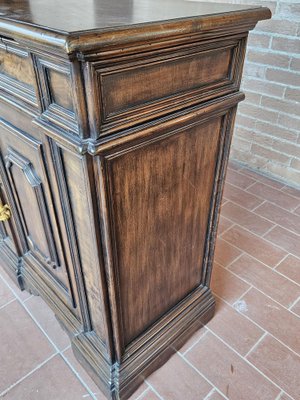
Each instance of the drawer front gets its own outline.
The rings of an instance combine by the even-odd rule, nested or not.
[[[175,50],[171,54],[152,57],[146,57],[125,63],[112,62],[110,66],[99,63],[93,63],[96,99],[95,103],[99,105],[98,112],[101,116],[100,127],[101,134],[111,133],[181,109],[215,97],[233,92],[239,87],[241,63],[244,55],[245,39],[233,39],[218,43],[202,45],[185,50]]]
[[[11,40],[2,39],[0,43],[0,91],[3,97],[8,99],[26,108],[37,109],[38,103],[35,91],[35,78],[34,69],[30,55],[27,51],[23,49],[15,42]]]

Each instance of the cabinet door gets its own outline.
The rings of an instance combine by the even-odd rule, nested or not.
[[[0,149],[1,165],[0,172],[3,184],[12,213],[12,219],[15,223],[18,242],[23,255],[30,253],[42,268],[44,273],[51,276],[59,288],[64,292],[67,298],[71,299],[71,290],[67,271],[64,265],[64,258],[60,242],[59,233],[56,222],[55,213],[48,181],[44,151],[42,142],[26,133],[19,130],[1,121],[0,128]],[[2,229],[2,235],[6,235],[5,231],[7,223]]]
[[[15,225],[12,217],[7,220],[0,222],[0,242],[4,242],[7,247],[17,256],[21,255],[20,248],[18,245],[17,235],[15,233]],[[3,171],[4,171],[3,167],[2,160],[0,160],[0,205],[5,205],[10,203],[7,195],[4,189],[3,176]]]

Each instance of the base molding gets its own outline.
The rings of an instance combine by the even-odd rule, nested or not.
[[[132,343],[126,350],[124,357],[121,363],[115,363],[111,366],[104,356],[99,345],[99,341],[93,333],[87,333],[77,336],[72,342],[72,346],[74,353],[79,361],[89,373],[95,382],[107,397],[113,400],[125,400],[129,398],[143,382],[145,378],[161,366],[191,337],[193,333],[204,325],[211,319],[214,314],[215,308],[215,301],[210,289],[205,286],[197,292],[183,300],[181,304],[175,308],[186,306],[185,310],[181,313],[177,312],[175,317],[166,324],[162,323],[168,318],[164,318],[147,331],[144,336],[148,336],[148,340],[143,340],[143,345],[137,346],[137,343]],[[151,330],[156,330],[156,334],[152,334]],[[160,325],[160,329],[154,329]],[[176,310],[171,313],[175,314]]]

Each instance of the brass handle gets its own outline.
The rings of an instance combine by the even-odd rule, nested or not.
[[[0,221],[6,221],[10,219],[11,215],[11,210],[8,204],[3,205],[0,200]]]

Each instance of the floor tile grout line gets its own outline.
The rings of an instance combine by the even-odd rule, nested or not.
[[[278,389],[283,390],[279,385],[274,382],[266,375],[253,364],[247,359],[243,356],[238,353],[237,350],[236,350],[223,339],[220,337],[214,332],[209,328],[207,328],[211,333],[213,335],[217,338],[226,346],[230,349],[240,358],[241,358],[249,365],[253,368],[261,375],[267,380],[276,386]]]
[[[275,187],[268,184],[264,182],[261,181],[260,182],[258,178],[257,181],[259,182],[255,182],[261,184],[270,188],[288,197],[288,198],[292,198],[299,201],[299,198],[295,196],[285,192],[280,189],[276,188]],[[253,193],[249,192],[250,193],[258,197],[262,198],[262,197]],[[241,190],[248,191],[247,190],[248,188],[244,189]],[[239,187],[241,189],[241,187],[234,185],[232,186]],[[228,181],[228,183],[232,184],[232,183]]]
[[[253,284],[252,286],[251,284],[249,288],[247,288],[247,290],[240,296],[239,297],[233,304],[235,304],[240,301],[241,301],[241,300],[250,290],[254,288]]]
[[[267,200],[264,200],[263,202],[253,208],[250,212],[255,213],[256,213],[256,210],[267,202]],[[246,208],[241,205],[239,206],[242,207],[242,208],[247,210]]]
[[[268,201],[273,204],[277,205],[280,208],[286,211],[290,211],[288,209],[283,207],[271,200],[263,198],[262,196],[256,194],[251,192],[246,189],[243,189],[240,187],[231,183],[228,180],[227,184],[229,184],[235,188],[236,188],[246,193],[254,196],[260,200],[262,200],[262,203],[254,207],[253,210],[257,208],[265,202]],[[256,182],[262,184],[271,188],[285,195],[289,198],[290,197],[294,199],[295,200],[299,201],[298,205],[295,207],[293,209],[292,207],[290,212],[294,212],[299,206],[300,204],[300,200],[297,198],[286,193],[279,191],[281,190],[276,189],[273,187],[265,184],[261,182]],[[232,200],[228,199],[225,195],[225,199],[230,201]]]
[[[235,225],[236,225],[247,231],[249,233],[255,236],[260,240],[264,240],[274,247],[275,247],[285,252],[285,253],[289,253],[289,251],[278,245],[274,243],[268,239],[262,236],[260,236],[252,231],[251,231],[245,227],[240,225],[236,223]],[[282,229],[284,229],[293,234],[297,236],[299,236],[299,241],[300,239],[300,235],[296,234],[296,233],[291,231],[287,229],[282,227]],[[277,224],[274,224],[274,227],[271,229],[273,229],[277,226],[281,226]],[[293,254],[292,252],[291,254]]]
[[[244,207],[233,201],[229,200],[232,204],[253,215],[267,222],[272,224],[272,226],[265,232],[261,234],[262,235],[256,234],[261,237],[262,237],[268,233],[277,225],[279,225],[277,223],[261,215],[256,213],[256,211],[251,211],[248,209]],[[243,228],[247,229],[247,228],[235,221],[231,219],[231,217],[222,214],[222,210],[221,212],[221,216],[225,217],[227,219],[235,225],[237,225]],[[232,227],[228,227],[221,235],[222,235]],[[251,233],[255,233],[254,231],[250,231]],[[260,205],[255,208],[255,209],[259,207]],[[294,233],[293,231],[290,232]]]
[[[275,269],[277,273],[278,273],[284,276],[284,275],[280,273],[280,272],[276,270],[278,266],[283,262],[290,256],[292,256],[292,254],[291,253],[287,253],[289,254],[285,254],[287,255],[281,260],[273,267],[272,268],[274,271]],[[292,280],[293,282],[298,283],[296,282]],[[287,279],[291,279],[289,278],[287,277]],[[296,256],[293,257],[297,258]],[[299,260],[300,262],[300,259]]]
[[[275,187],[268,183],[266,183],[260,180],[259,178],[261,177],[266,178],[268,179],[269,178],[261,174],[257,173],[256,173],[258,176],[258,178],[255,178],[242,172],[244,170],[242,169],[238,171],[234,171],[236,172],[240,175],[244,176],[251,179],[257,181],[250,185],[250,186],[254,185],[256,183],[260,183],[277,190],[280,191],[286,186],[283,183],[283,187],[280,189],[275,188]],[[269,179],[276,182],[277,183],[281,183],[281,182],[274,180],[270,178]],[[293,197],[295,196],[291,195],[289,195]],[[232,182],[227,181],[230,183]],[[247,188],[244,189],[248,189],[248,186]],[[283,193],[285,193],[284,191]]]
[[[216,294],[213,295],[218,298],[224,302],[226,304],[245,318],[252,323],[262,330],[265,334],[266,333],[274,339],[280,343],[290,351],[294,353],[297,357],[300,357],[300,354],[299,354],[296,352],[280,339],[276,337],[271,333],[260,325],[255,321],[245,314],[239,311],[231,304],[225,300],[221,297]]]
[[[4,304],[5,305],[0,306],[0,310],[4,309],[5,307],[9,305],[15,301],[17,301],[17,299],[15,298],[11,300]]]
[[[28,308],[27,305],[22,302],[17,294],[15,294],[21,305],[25,310],[27,313],[31,318],[35,324],[44,335],[57,352],[56,354],[60,354],[62,358],[66,361],[66,357],[63,355],[61,351],[53,341],[48,335],[47,333],[40,324],[39,322],[33,315]],[[76,371],[74,367],[72,366],[71,368],[71,363],[67,362],[67,364],[72,371],[74,373],[76,377],[81,383],[92,397],[94,400],[95,398],[92,391]],[[8,286],[10,286],[6,281],[5,281]]]
[[[288,310],[293,312],[291,309],[297,304],[300,299],[300,294],[299,296],[288,308]]]
[[[257,183],[258,183],[258,181],[253,179],[255,181],[251,183],[251,184],[244,188],[240,188],[245,191],[248,189],[249,189]],[[229,181],[228,181],[229,183],[231,182]]]
[[[142,399],[142,398],[145,394],[151,390],[149,386],[138,396],[138,397],[133,400],[138,400]]]
[[[255,182],[246,188],[242,188],[241,186],[236,185],[228,180],[225,180],[226,183],[238,189],[249,194],[249,193],[258,198],[265,201],[266,200],[272,202],[271,200],[265,199],[261,196],[258,194],[253,193],[248,191],[248,189],[251,189],[251,187],[258,183],[259,184],[266,186],[280,193],[289,198],[299,201],[299,202],[298,206],[294,209],[292,210],[296,210],[297,207],[299,207],[300,201],[298,198],[288,193],[283,192],[263,182],[259,181]],[[278,207],[285,209],[284,207],[278,206]],[[228,200],[226,196],[225,198]]]
[[[232,222],[232,225],[224,230],[222,233],[218,234],[217,235],[218,238],[222,238],[220,237],[227,232],[231,227],[235,225],[235,223],[233,222],[226,217],[224,218],[228,219],[231,223]],[[222,216],[222,214],[219,215]]]
[[[264,332],[262,335],[257,341],[244,356],[246,358],[247,358],[249,354],[257,348],[257,347],[268,334],[267,332]]]
[[[1,393],[0,392],[0,396],[2,396],[9,392],[12,389],[29,377],[38,370],[42,367],[52,359],[56,356],[58,355],[58,353],[54,353],[37,366],[30,371],[21,378],[11,385]]]
[[[201,336],[186,350],[185,349],[184,353],[181,353],[184,355],[189,351],[197,344],[198,344],[201,339],[207,334],[207,330],[206,330],[205,330]],[[204,324],[200,329],[201,329],[205,328],[206,329],[205,326]]]
[[[273,225],[268,231],[261,235],[261,236],[256,233],[255,232],[240,224],[231,220],[229,219],[231,218],[225,217],[228,219],[235,224],[226,230],[227,231],[228,231],[235,226],[238,226],[243,229],[259,238],[260,240],[262,239],[266,241],[273,246],[278,248],[286,252],[290,252],[279,245],[278,245],[274,243],[265,237],[267,234],[271,232],[274,228],[279,227],[280,227],[285,230],[294,235],[299,236],[299,240],[300,238],[300,234],[297,233],[293,231],[266,218],[265,219],[269,222],[273,224]],[[226,232],[224,232],[219,236],[223,239],[223,234]],[[260,217],[262,217],[258,214],[254,214],[256,215]],[[243,206],[243,209],[248,210],[244,208]],[[239,204],[233,203],[237,205]]]
[[[59,354],[71,370],[72,372],[84,387],[88,392],[90,395],[92,399],[97,400],[93,392],[85,382],[78,372],[77,372],[75,368],[72,364],[66,357],[63,353],[59,352]]]
[[[275,267],[272,267],[263,262],[264,261],[259,260],[255,257],[247,252],[232,244],[225,239],[222,238],[222,240],[223,240],[228,244],[243,252],[244,253],[240,255],[240,257],[244,254],[248,255],[256,261],[262,264],[268,268],[281,275],[288,280],[292,282],[298,286],[300,286],[300,284],[283,274],[279,272],[276,268],[285,260],[288,255],[292,255],[293,254],[289,253],[282,259],[277,263]],[[221,266],[225,269],[233,273],[229,268],[236,260],[234,260],[226,267],[221,264],[217,262],[217,264]],[[242,279],[241,277],[238,278]]]
[[[205,397],[203,400],[209,400],[209,399],[214,392],[215,392],[215,388],[213,387]]]
[[[226,400],[229,400],[227,396],[215,385],[214,386],[213,382],[209,379],[199,370],[186,358],[186,356],[179,352],[177,352],[180,357],[204,379],[222,396],[225,397]]]
[[[258,291],[264,295],[286,310],[295,315],[295,316],[299,318],[299,317],[297,314],[290,310],[285,306],[280,303],[269,295],[264,292],[260,289],[253,285],[252,284],[253,288],[254,289]],[[252,285],[248,282],[248,281],[241,277],[231,270],[229,268],[228,270],[222,266],[220,266],[224,269],[230,272],[235,276],[241,280],[245,283]]]
[[[275,187],[267,183],[265,183],[259,180],[260,177],[265,178],[277,183],[282,184],[282,188],[276,190],[283,191],[281,190],[287,187],[290,188],[288,187],[295,188],[287,185],[278,180],[274,179],[262,174],[257,171],[249,169],[246,168],[248,167],[243,167],[239,170],[235,172],[237,172],[242,175],[250,178],[255,179],[260,183],[264,183],[264,184],[273,188]],[[252,172],[258,176],[258,178],[254,178],[246,173],[242,172],[245,170],[251,172]]]
[[[157,396],[157,398],[158,396],[160,400],[164,400],[164,399],[157,390],[156,388],[151,385],[147,379],[145,379],[145,382],[149,387]]]

